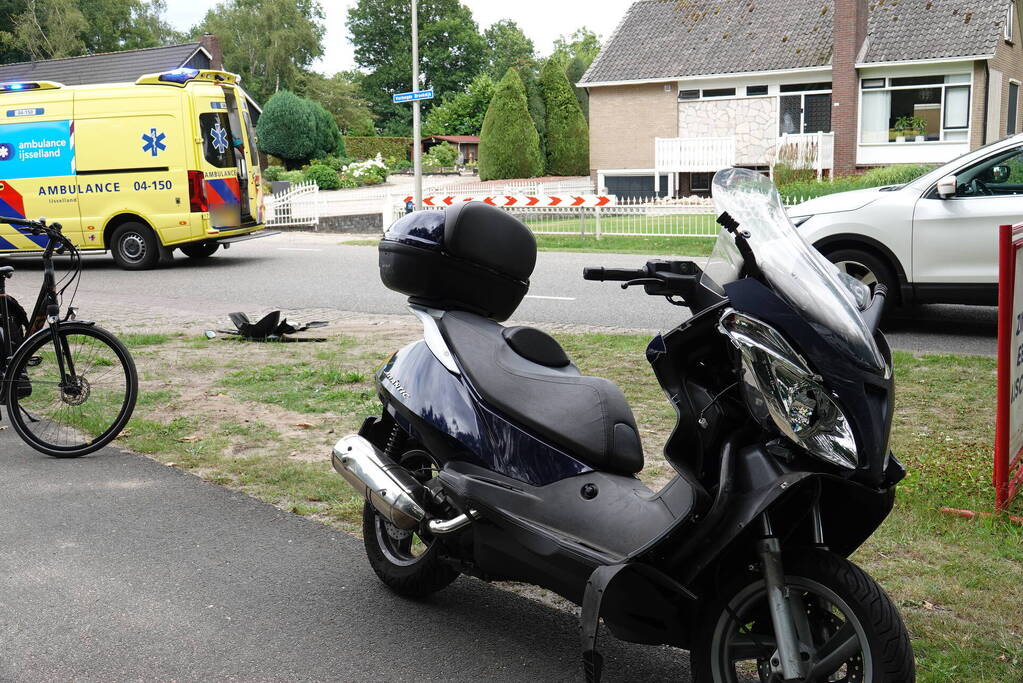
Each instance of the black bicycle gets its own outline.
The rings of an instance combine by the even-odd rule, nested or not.
[[[109,332],[88,321],[76,320],[73,302],[81,272],[81,258],[77,249],[61,232],[61,224],[0,216],[0,224],[9,224],[23,234],[47,237],[42,253],[43,283],[31,317],[6,290],[6,280],[14,274],[13,266],[0,266],[0,399],[7,407],[11,424],[22,439],[36,450],[54,457],[73,458],[91,453],[110,443],[122,430],[132,414],[138,396],[138,379],[134,361],[124,344]],[[69,271],[57,279],[52,259],[56,253],[70,257]],[[61,304],[64,294],[72,287],[65,315],[61,318]]]

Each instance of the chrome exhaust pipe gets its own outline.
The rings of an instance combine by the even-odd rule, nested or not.
[[[395,463],[366,439],[358,435],[353,434],[341,438],[335,445],[332,452],[332,467],[386,519],[397,527],[407,530],[417,529],[426,516],[426,510],[417,502],[425,493],[425,489],[406,469]]]

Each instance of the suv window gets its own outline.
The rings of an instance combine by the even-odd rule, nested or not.
[[[205,159],[212,165],[219,168],[227,168],[236,166],[233,143],[228,113],[201,113],[199,119]]]
[[[1013,147],[989,158],[957,174],[957,196],[968,197],[1023,195],[1023,147]]]

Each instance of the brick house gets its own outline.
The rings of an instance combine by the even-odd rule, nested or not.
[[[1019,89],[1023,78],[1023,32],[1019,13],[1021,0],[825,0],[814,3],[797,0],[641,0],[634,3],[578,85],[588,90],[590,107],[590,165],[599,187],[618,194],[706,194],[713,171],[735,165],[767,170],[779,163],[816,170],[823,175],[894,163],[939,163],[1020,130],[1023,123]]]

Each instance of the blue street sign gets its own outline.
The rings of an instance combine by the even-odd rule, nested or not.
[[[422,100],[433,99],[434,96],[432,87],[431,89],[412,92],[398,93],[393,95],[391,100],[395,103],[401,103]]]

